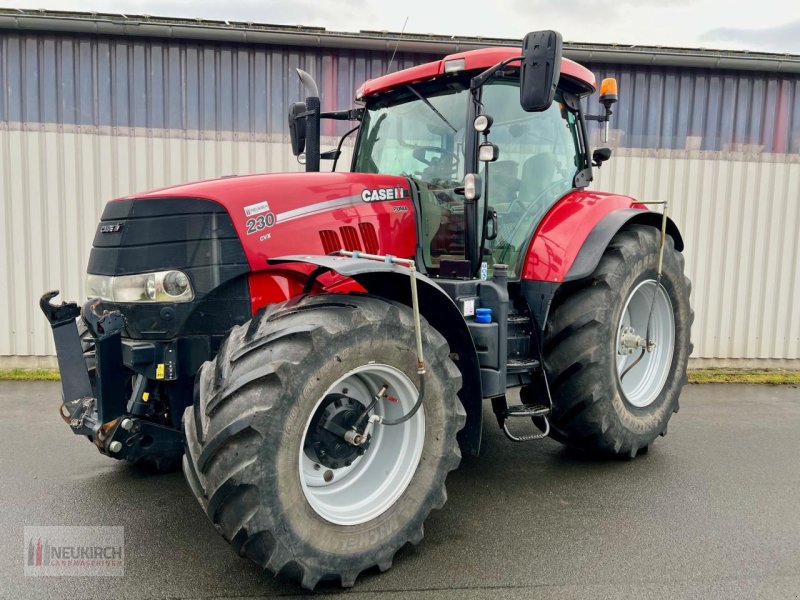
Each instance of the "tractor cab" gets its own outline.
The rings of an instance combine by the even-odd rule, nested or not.
[[[462,261],[471,259],[467,241],[465,215],[477,201],[477,229],[484,234],[473,238],[483,250],[479,267],[485,263],[484,274],[490,276],[495,263],[508,264],[510,278],[518,276],[520,258],[539,220],[558,199],[575,186],[575,177],[587,167],[582,147],[578,108],[568,108],[561,90],[557,91],[555,101],[543,112],[525,112],[519,102],[519,68],[500,71],[480,89],[477,99],[484,117],[479,123],[494,122],[479,133],[474,127],[473,96],[469,88],[471,73],[458,73],[420,84],[405,84],[389,92],[368,97],[352,168],[356,172],[396,174],[408,177],[418,190],[421,210],[419,243],[422,261],[430,274],[450,274]],[[478,175],[483,186],[481,198],[466,199],[464,177],[472,173]],[[496,148],[492,162],[479,162],[473,154],[481,139],[488,139]]]
[[[370,80],[357,91],[356,98],[365,107],[351,113],[361,120],[351,167],[352,172],[397,175],[409,178],[419,200],[417,260],[431,277],[491,278],[494,264],[507,265],[510,280],[518,279],[527,247],[538,224],[551,207],[570,190],[585,187],[591,180],[591,160],[588,154],[586,123],[581,112],[580,98],[595,91],[595,76],[582,66],[554,54],[545,58],[553,69],[540,73],[522,68],[525,58],[518,48],[492,48],[449,55],[442,60]],[[553,97],[537,106],[522,106],[525,89],[550,90]],[[322,114],[323,118],[342,113]]]

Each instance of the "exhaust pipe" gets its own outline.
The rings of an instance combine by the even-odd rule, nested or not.
[[[320,112],[321,108],[318,87],[313,78],[306,72],[297,67],[296,71],[305,89],[306,95],[306,106],[308,114],[306,118],[306,172],[320,172]]]

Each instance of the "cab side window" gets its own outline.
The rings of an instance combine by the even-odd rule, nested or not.
[[[499,80],[484,86],[482,99],[486,112],[495,119],[488,139],[499,147],[499,160],[489,165],[490,188],[488,202],[498,215],[498,233],[496,239],[486,242],[490,253],[489,262],[509,264],[509,276],[517,276],[521,255],[541,219],[556,202],[573,187],[574,176],[581,167],[576,115],[566,108],[559,95],[548,110],[537,113],[524,112],[520,106],[518,82],[513,80]]]

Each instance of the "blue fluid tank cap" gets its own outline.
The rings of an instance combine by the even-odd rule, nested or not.
[[[477,308],[475,315],[475,321],[478,323],[492,323],[492,310],[489,308]]]

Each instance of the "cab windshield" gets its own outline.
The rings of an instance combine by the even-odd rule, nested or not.
[[[418,181],[439,186],[452,186],[461,184],[464,174],[464,138],[468,93],[466,89],[446,90],[440,93],[427,95],[410,86],[406,86],[398,94],[392,95],[392,104],[380,103],[368,107],[363,119],[360,147],[354,163],[354,170],[360,172],[390,174],[411,177]]]

